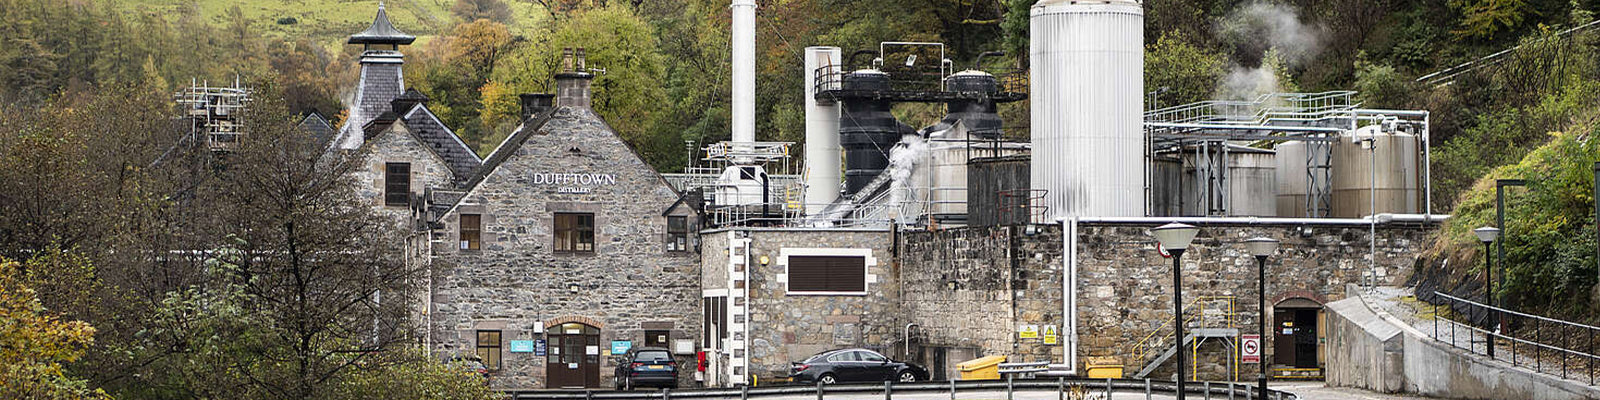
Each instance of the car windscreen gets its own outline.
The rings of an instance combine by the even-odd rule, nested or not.
[[[637,362],[662,361],[671,361],[671,356],[665,351],[643,351],[636,353],[634,360]]]

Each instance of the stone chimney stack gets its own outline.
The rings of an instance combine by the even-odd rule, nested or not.
[[[555,75],[556,85],[555,105],[559,107],[573,107],[588,108],[592,106],[590,84],[594,76],[586,69],[585,52],[583,48],[569,49],[563,49],[563,70]]]
[[[524,93],[519,95],[521,106],[521,119],[525,121],[535,115],[546,111],[554,107],[554,99],[555,95],[540,93]]]

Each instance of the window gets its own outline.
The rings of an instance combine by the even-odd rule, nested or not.
[[[594,252],[594,215],[589,213],[555,213],[555,252]]]
[[[830,362],[850,362],[859,361],[856,357],[856,352],[846,351],[842,352],[839,352],[832,355],[828,356],[827,360]]]
[[[857,356],[859,360],[869,362],[883,362],[888,360],[885,357],[877,353],[869,351],[857,351]]]
[[[385,204],[392,206],[404,206],[409,205],[410,199],[410,175],[411,167],[409,163],[385,163],[385,185],[384,189],[385,197]]]
[[[477,334],[476,352],[486,369],[491,370],[499,370],[501,366],[501,331],[495,330],[479,330]]]
[[[788,259],[788,292],[849,293],[865,292],[865,277],[866,273],[865,258],[860,256],[798,256],[790,255]]]
[[[713,342],[728,338],[726,308],[727,298],[723,296],[703,297],[703,321],[705,325],[702,334],[702,347],[713,347]]]
[[[670,331],[666,330],[646,330],[645,332],[644,347],[668,347],[670,336]]]
[[[686,216],[669,216],[667,219],[667,229],[668,237],[667,250],[670,251],[680,252],[687,251],[688,225]]]
[[[477,214],[463,214],[460,216],[459,237],[459,245],[461,250],[480,250],[481,225],[481,215]]]

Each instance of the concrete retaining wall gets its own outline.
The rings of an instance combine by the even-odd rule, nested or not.
[[[1442,398],[1481,400],[1520,399],[1541,400],[1600,399],[1600,389],[1577,382],[1534,372],[1472,354],[1432,339],[1422,332],[1383,312],[1374,312],[1359,296],[1328,304],[1330,329],[1327,379],[1328,385],[1356,387],[1387,392],[1401,391]]]

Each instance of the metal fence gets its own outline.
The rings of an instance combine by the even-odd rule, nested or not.
[[[1596,354],[1595,339],[1599,327],[1548,318],[1487,305],[1434,291],[1436,298],[1434,302],[1433,339],[1447,342],[1453,346],[1480,355],[1490,356],[1491,338],[1499,349],[1491,358],[1512,363],[1516,367],[1530,368],[1537,372],[1560,376],[1564,379],[1586,380],[1590,386],[1594,385],[1598,375],[1595,366],[1600,359]],[[1459,322],[1442,314],[1446,310],[1451,315],[1460,314],[1480,323]]]
[[[1110,398],[1111,393],[1143,393],[1148,400],[1157,394],[1168,395],[1175,393],[1176,384],[1168,381],[1117,379],[1056,378],[1048,379],[926,382],[910,383],[885,382],[880,384],[796,385],[670,390],[642,392],[603,390],[514,390],[504,392],[513,400],[580,399],[652,399],[697,398],[744,399],[771,396],[814,396],[818,399],[846,397],[855,399],[876,398],[891,400],[896,393],[948,393],[952,400],[976,392],[1003,392],[1008,400],[1018,391],[1050,391],[1058,394],[1058,399]],[[1189,398],[1211,400],[1258,400],[1258,389],[1253,385],[1230,382],[1190,382],[1183,387]],[[1268,389],[1269,400],[1298,400],[1298,396],[1293,393]]]

